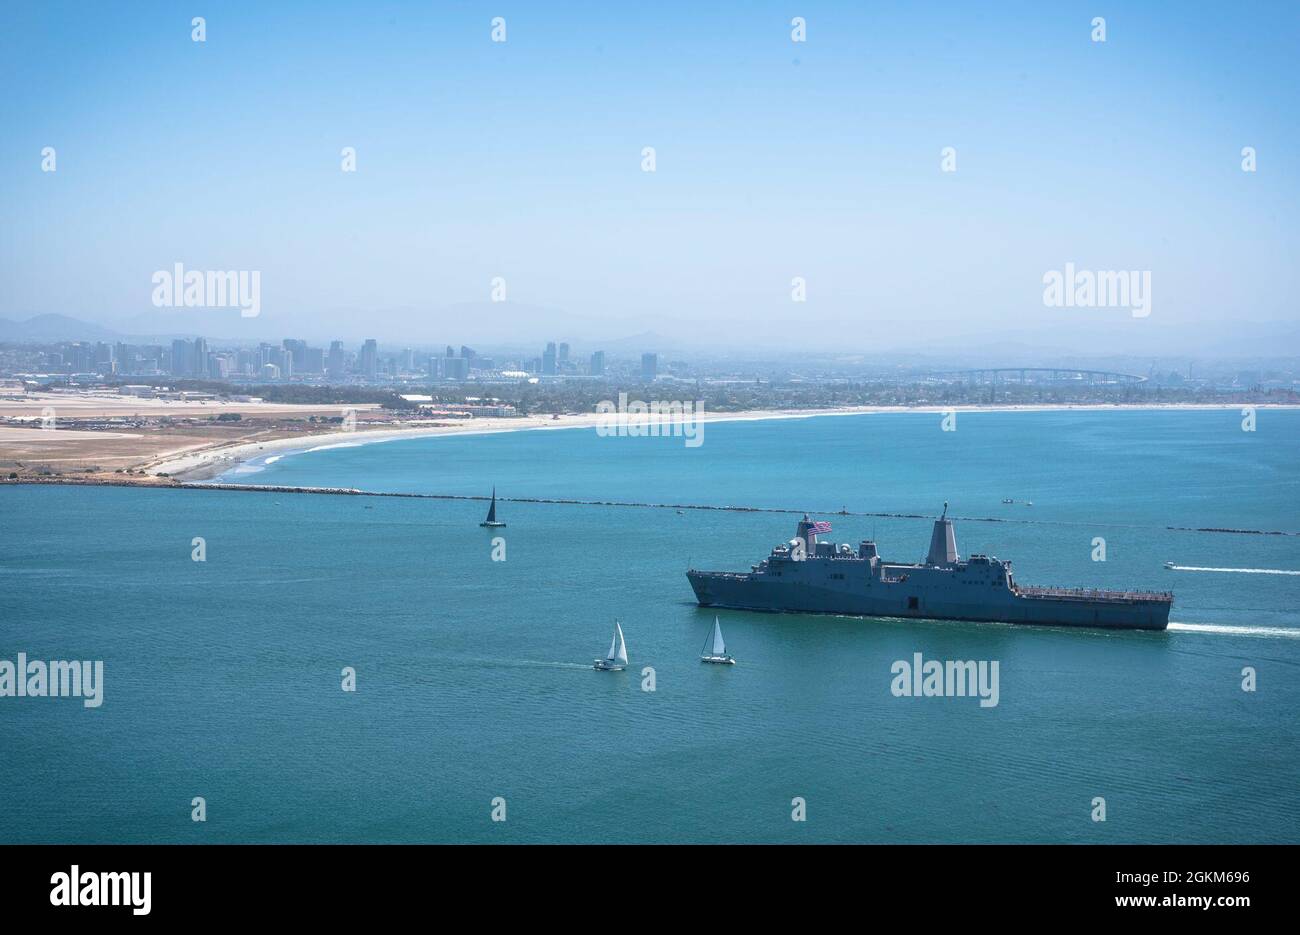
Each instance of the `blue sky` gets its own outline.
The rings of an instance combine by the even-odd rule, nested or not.
[[[643,332],[863,350],[932,337],[1060,335],[1144,347],[1163,333],[1217,335],[1244,322],[1296,321],[1300,3],[800,3],[776,4],[384,3],[6,3],[0,13],[0,280],[0,318],[57,312],[111,324],[176,322],[176,330],[461,343],[550,334],[580,342]],[[250,321],[203,309],[154,310],[150,275],[179,261],[192,268],[261,270],[263,315]],[[1152,270],[1152,317],[1138,322],[1120,309],[1045,309],[1041,276],[1069,261],[1081,268]],[[481,309],[493,276],[505,277],[512,306]],[[790,42],[791,17],[807,19],[808,42]],[[1257,148],[1259,171],[1241,172],[1241,147]],[[340,172],[342,147],[356,147],[358,172]],[[793,276],[807,279],[808,302],[789,301]],[[506,18],[508,41],[490,42],[491,17]],[[190,41],[193,15],[207,18],[207,42]],[[58,172],[39,171],[44,146],[56,147]],[[1106,17],[1107,42],[1090,41],[1092,17]],[[642,147],[656,147],[657,172],[640,171]],[[943,147],[957,149],[957,172],[939,171]]]

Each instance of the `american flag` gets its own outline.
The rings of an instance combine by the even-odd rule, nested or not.
[[[814,534],[822,534],[831,532],[831,523],[823,521],[818,521],[811,524],[809,531]]]

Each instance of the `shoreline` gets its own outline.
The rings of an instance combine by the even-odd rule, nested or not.
[[[595,412],[563,415],[472,419],[463,424],[442,423],[425,427],[320,432],[307,435],[261,441],[237,441],[212,447],[168,455],[145,463],[133,477],[158,478],[165,476],[185,484],[212,480],[263,454],[279,457],[341,447],[353,447],[418,438],[498,434],[508,432],[595,428],[603,419]],[[768,421],[835,416],[885,415],[895,413],[987,413],[1089,411],[1183,411],[1242,410],[1239,404],[1179,404],[1160,405],[1144,404],[1057,404],[1006,406],[879,406],[802,410],[753,410],[737,412],[704,412],[694,420],[672,419],[657,422],[661,429],[686,422],[713,423],[749,421]],[[1258,409],[1300,409],[1300,404],[1266,404],[1252,407]]]

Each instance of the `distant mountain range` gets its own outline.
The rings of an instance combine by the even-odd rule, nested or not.
[[[104,341],[121,340],[122,336],[113,330],[59,314],[42,314],[23,321],[0,319],[0,341],[19,343],[26,342],[34,343],[68,341]]]

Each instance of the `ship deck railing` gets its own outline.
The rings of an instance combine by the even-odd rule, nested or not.
[[[1086,601],[1131,602],[1173,602],[1173,592],[1134,591],[1128,590],[1124,591],[1036,586],[1023,586],[1017,585],[1014,589],[1015,593],[1021,596],[1033,598],[1047,598]]]

